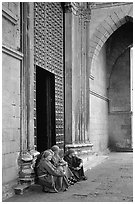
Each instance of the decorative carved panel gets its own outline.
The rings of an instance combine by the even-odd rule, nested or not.
[[[64,116],[63,83],[63,11],[61,5],[61,3],[57,2],[48,2],[50,3],[44,2],[35,2],[34,5],[34,57],[35,65],[37,65],[45,69],[54,74],[55,74],[55,101],[56,123],[56,140],[57,144],[63,144],[64,138]],[[36,105],[36,94],[35,95],[34,101]],[[36,106],[35,107],[35,121],[36,119]],[[35,126],[35,135],[36,133],[36,124]],[[36,68],[35,71],[34,75],[36,76]],[[36,87],[36,79],[35,81],[35,87]],[[35,92],[36,92],[36,88],[35,88]],[[36,134],[35,137],[36,139]]]

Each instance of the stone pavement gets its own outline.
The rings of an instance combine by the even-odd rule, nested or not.
[[[133,153],[111,153],[108,155],[103,155],[95,156],[89,160],[87,164],[85,162],[84,164],[86,172],[86,175],[89,179],[86,181],[79,182],[69,188],[68,191],[50,194],[48,193],[42,193],[40,185],[34,185],[29,188],[23,195],[16,195],[4,201],[5,202],[132,202],[133,200]]]

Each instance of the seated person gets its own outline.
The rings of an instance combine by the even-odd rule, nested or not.
[[[44,152],[43,150],[37,157],[35,164],[34,170],[35,172],[35,183],[38,183],[38,178],[37,171],[37,167],[41,159]],[[50,151],[53,156],[54,154],[54,152],[50,149],[47,150]]]
[[[59,152],[60,154],[60,150],[58,146],[56,145],[54,145],[51,149],[54,153],[53,157],[52,155],[52,160],[51,160],[54,165],[55,166],[61,169],[63,169],[63,171],[64,171],[67,178],[69,184],[72,185],[73,185],[75,181],[74,176],[70,169],[69,170],[68,165],[66,161],[65,162],[61,156],[60,158]]]
[[[52,161],[55,166],[66,166],[67,164],[68,163],[64,161],[59,155],[60,150],[58,146],[56,145],[54,145],[54,147],[53,145],[51,149],[53,153],[54,153],[52,157]]]
[[[68,186],[64,178],[65,177],[65,173],[64,172],[60,170],[56,167],[50,162],[52,158],[52,153],[50,151],[46,150],[42,155],[42,156],[36,168],[37,168],[38,181],[40,185],[42,185],[44,193],[45,192],[57,192],[62,190],[63,191],[67,190]]]
[[[44,151],[40,153],[37,157],[34,168],[35,176],[35,183],[38,183],[38,178],[37,171],[37,167],[41,159],[44,152]]]
[[[74,175],[77,180],[78,181],[83,180],[87,180],[86,175],[85,177],[83,167],[83,163],[82,159],[77,157],[74,150],[73,149],[69,149],[65,156],[64,155],[64,160],[67,162],[70,169]]]

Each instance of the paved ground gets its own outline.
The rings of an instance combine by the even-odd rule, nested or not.
[[[16,195],[9,199],[4,202],[133,202],[133,153],[110,153],[108,159],[105,159],[103,162],[89,170],[86,171],[86,174],[89,180],[76,183],[75,185],[70,187],[68,191],[54,194],[44,193],[41,191],[41,187],[37,185],[31,187],[22,195]]]

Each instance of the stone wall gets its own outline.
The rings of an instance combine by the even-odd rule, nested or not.
[[[91,20],[87,22],[70,12],[65,13],[65,60],[65,137],[66,144],[72,144],[77,143],[79,150],[83,147],[87,150],[91,151],[93,145],[93,151],[104,151],[108,146],[108,126],[109,128],[109,134],[111,143],[129,146],[131,139],[130,135],[131,125],[130,121],[129,80],[129,51],[124,52],[126,48],[132,44],[132,35],[126,36],[124,35],[129,32],[125,32],[125,27],[123,30],[125,34],[120,34],[116,39],[116,43],[113,43],[114,47],[109,48],[110,41],[106,42],[117,29],[128,22],[132,22],[133,11],[132,4],[103,8],[92,8],[91,15]],[[2,152],[3,184],[8,183],[18,178],[18,156],[21,148],[20,139],[20,133],[22,136],[24,150],[31,149],[34,144],[34,127],[33,123],[34,109],[34,67],[33,63],[34,59],[32,35],[34,29],[33,26],[34,15],[32,2],[30,7],[25,6],[25,33],[24,40],[25,48],[23,57],[21,43],[21,35],[22,31],[20,25],[20,7],[20,3],[4,2],[2,9],[2,50],[3,54],[2,59],[2,132]],[[111,99],[111,110],[125,111],[121,114],[109,114],[109,127],[108,124],[108,110],[109,96]],[[111,73],[113,73],[110,81],[112,89],[108,96],[107,91],[109,79]],[[121,36],[125,36],[122,44],[120,45]],[[111,71],[115,62],[114,72]],[[23,106],[23,116],[20,109]],[[112,55],[108,55],[110,49]],[[24,79],[20,80],[22,76],[22,74]],[[120,56],[123,52],[124,54]]]
[[[115,65],[113,69],[114,69],[110,79],[109,98],[110,98],[109,113],[109,145],[111,149],[118,150],[123,149],[127,149],[131,147],[131,114],[130,109],[131,111],[130,96],[130,53],[130,49],[128,49],[125,53],[120,56]]]
[[[20,50],[20,3],[12,3],[4,2],[2,8],[2,53],[3,51],[2,60],[2,116],[2,155],[2,183],[6,183],[12,181],[18,177],[18,165],[17,161],[20,149],[20,73],[22,54],[17,50]]]
[[[20,148],[20,64],[19,60],[13,58],[9,56],[8,56],[4,53],[2,57],[3,57],[3,76],[2,74],[3,84],[2,82],[3,89],[2,96],[3,94],[2,101],[2,113],[3,111],[2,124],[3,138],[2,142],[3,150],[2,148],[3,158],[3,182],[7,182],[17,177],[17,160]]]
[[[111,7],[103,8],[93,7],[91,13],[91,18],[89,30],[89,64],[90,74],[89,78],[90,84],[90,93],[89,102],[90,106],[89,108],[90,112],[89,133],[90,142],[94,143],[93,144],[93,150],[98,151],[102,151],[108,147],[109,136],[108,133],[108,114],[109,96],[107,92],[108,86],[108,80],[113,67],[116,62],[118,57],[122,54],[127,47],[132,45],[132,28],[131,30],[132,25],[133,7],[131,3],[130,3],[126,5],[109,6]],[[121,136],[123,133],[125,130],[125,135],[130,134],[129,129],[130,123],[127,115],[127,121],[128,127],[122,126],[123,130],[122,129]],[[111,37],[114,33],[119,34],[115,38],[115,42]],[[114,118],[112,118],[110,123],[110,117],[109,120],[109,129]],[[129,94],[125,93],[128,101],[129,99]],[[111,48],[108,44],[108,41],[112,45]],[[115,137],[117,137],[117,131],[115,131]],[[128,143],[129,141],[126,135],[127,141]],[[119,81],[118,77],[116,81]],[[124,120],[125,115],[122,119]],[[113,128],[116,124],[111,129],[112,131]],[[125,109],[125,106],[122,108]],[[118,115],[117,120],[118,122]],[[121,92],[122,95],[122,89]],[[121,100],[122,105],[123,104]]]
[[[107,42],[107,74],[108,80],[107,84],[108,88],[109,106],[109,145],[111,149],[119,150],[124,149],[129,149],[131,146],[132,139],[131,132],[131,118],[132,116],[131,109],[130,82],[130,47],[132,47],[133,39],[133,25],[132,21],[126,21],[128,22],[121,26],[118,30],[114,32]],[[129,20],[128,17],[127,20]]]
[[[94,78],[90,80],[90,134],[90,141],[92,142],[94,151],[102,151],[106,150],[108,142],[108,106],[107,93],[107,89],[106,80],[107,82],[106,73],[106,46],[104,45],[100,52],[98,57],[94,65],[93,70],[93,74]]]

